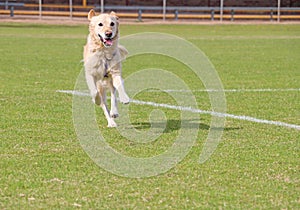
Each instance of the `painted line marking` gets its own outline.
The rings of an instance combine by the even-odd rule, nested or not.
[[[147,101],[143,101],[132,99],[131,98],[130,102],[135,104],[142,105],[147,105],[155,107],[160,107],[165,108],[182,111],[188,111],[194,113],[206,114],[219,117],[225,117],[235,119],[263,124],[275,125],[278,126],[290,128],[298,130],[300,130],[300,125],[286,123],[284,122],[268,120],[255,118],[254,117],[237,115],[230,114],[204,110],[197,109],[190,107],[177,106],[175,105],[163,104]],[[71,90],[57,90],[56,92],[69,94],[81,96],[90,96],[90,94],[86,92],[83,92]]]
[[[220,90],[208,89],[190,90],[174,90],[170,89],[162,90],[147,90],[150,92],[186,92],[222,92],[220,91],[227,92],[300,92],[300,88],[296,88],[278,89],[273,89],[267,88],[265,89],[228,89]]]

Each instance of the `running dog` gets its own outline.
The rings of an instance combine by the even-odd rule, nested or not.
[[[84,48],[84,55],[83,53],[84,61],[85,75],[92,99],[95,104],[101,106],[108,123],[108,127],[116,127],[117,125],[113,118],[118,117],[116,90],[118,91],[119,97],[121,103],[128,104],[130,100],[126,93],[121,75],[121,61],[124,60],[128,52],[122,45],[118,45],[119,31],[119,25],[118,18],[114,12],[107,14],[96,15],[94,10],[90,10],[88,14],[89,26],[89,34],[87,38],[87,42]],[[106,91],[110,89],[111,95],[111,111],[108,110],[106,99]]]

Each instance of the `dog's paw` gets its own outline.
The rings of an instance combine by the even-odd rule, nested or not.
[[[112,127],[117,127],[117,124],[113,121],[115,120],[110,120],[110,123],[109,121],[107,127],[114,128]]]
[[[130,100],[130,99],[126,93],[122,94],[120,94],[119,97],[121,103],[125,104],[129,104]]]
[[[112,108],[110,111],[110,114],[111,118],[115,118],[119,117],[119,114],[117,109],[116,108]]]
[[[110,114],[111,118],[115,118],[119,117],[119,114]]]
[[[99,105],[101,104],[101,99],[98,93],[97,91],[97,93],[92,95],[92,100],[94,104]]]

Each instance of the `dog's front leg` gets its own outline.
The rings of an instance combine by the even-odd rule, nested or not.
[[[92,100],[95,104],[99,105],[101,104],[101,100],[95,83],[94,77],[86,72],[85,74],[88,87],[89,88],[92,99]]]
[[[113,85],[117,90],[119,94],[120,102],[126,104],[128,104],[130,100],[130,99],[125,91],[124,85],[121,76],[117,75],[118,76],[113,76]]]
[[[111,107],[110,116],[113,118],[117,118],[119,115],[117,107],[117,103],[116,90],[113,86],[114,85],[110,85],[111,97]]]

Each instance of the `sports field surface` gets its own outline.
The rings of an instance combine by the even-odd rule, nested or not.
[[[140,158],[156,156],[167,150],[174,142],[176,136],[188,129],[197,134],[196,140],[185,158],[168,171],[146,178],[132,178],[115,174],[100,167],[90,158],[82,147],[74,128],[73,92],[76,81],[83,68],[82,53],[88,31],[88,25],[67,26],[61,25],[44,25],[24,23],[0,23],[0,91],[1,95],[0,188],[0,209],[178,209],[300,209],[300,24],[198,25],[153,25],[149,24],[121,25],[121,37],[143,32],[157,32],[175,35],[191,43],[204,53],[210,61],[218,74],[224,88],[227,109],[223,116],[226,120],[221,140],[208,160],[200,165],[199,158],[211,128],[212,111],[208,90],[186,65],[167,56],[148,53],[130,57],[123,63],[123,75],[128,94],[136,101],[150,103],[133,103],[129,105],[130,120],[132,127],[122,124],[122,112],[117,122],[123,130],[134,129],[140,132],[146,132],[153,128],[164,128],[154,141],[145,143],[135,142],[123,137],[116,128],[106,128],[106,121],[100,108],[95,107],[97,119],[97,127],[109,145],[123,155]],[[190,88],[198,107],[182,107],[169,94],[188,94],[182,90],[173,88],[144,90],[132,96],[131,84],[125,79],[144,69],[162,69],[177,76]],[[188,127],[181,127],[181,112],[185,111],[191,113],[197,120],[188,121]],[[149,115],[164,112],[161,122],[157,120],[151,125]],[[89,98],[83,94],[75,97]],[[161,75],[157,75],[158,82]],[[120,109],[125,105],[119,105]]]

